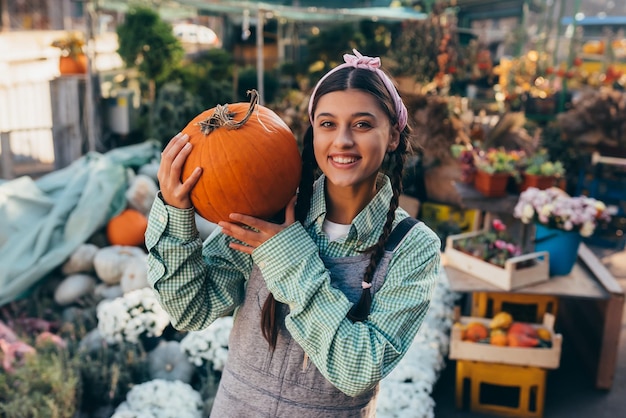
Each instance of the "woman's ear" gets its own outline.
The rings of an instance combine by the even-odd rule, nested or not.
[[[391,134],[389,143],[387,148],[387,152],[392,152],[396,150],[399,144],[400,138],[400,133],[396,127],[392,127],[390,135]]]

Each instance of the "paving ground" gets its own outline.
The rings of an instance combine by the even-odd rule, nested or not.
[[[620,338],[620,351],[612,389],[608,391],[595,389],[593,385],[593,379],[580,365],[581,361],[574,347],[567,344],[567,334],[563,335],[564,341],[562,352],[561,363],[559,369],[549,372],[547,379],[546,392],[546,399],[544,407],[544,418],[570,418],[574,417],[609,418],[626,417],[626,308],[622,320],[622,332]],[[458,417],[474,418],[494,416],[457,410],[455,406],[455,362],[449,361],[434,389],[433,398],[436,402],[435,413],[436,418]],[[626,291],[626,250],[619,251],[601,248],[592,248],[597,255]]]

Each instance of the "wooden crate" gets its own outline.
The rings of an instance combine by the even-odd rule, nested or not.
[[[454,235],[447,236],[444,261],[445,265],[456,268],[505,290],[511,290],[546,281],[549,279],[549,252],[542,251],[525,254],[508,259],[503,267],[492,264],[455,249],[454,242],[461,239],[473,237],[484,233],[484,231],[475,231]],[[530,260],[535,260],[532,265],[522,267],[520,264]]]
[[[475,361],[552,369],[558,369],[560,362],[562,339],[562,334],[554,334],[554,315],[545,313],[543,324],[532,324],[534,328],[544,327],[552,332],[552,344],[551,348],[497,346],[488,344],[462,340],[462,330],[458,327],[452,327],[449,355],[449,359]],[[467,317],[460,317],[460,323],[465,324],[472,322],[481,322],[488,326],[491,318]]]

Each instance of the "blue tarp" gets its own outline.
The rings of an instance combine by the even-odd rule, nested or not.
[[[97,231],[104,227],[110,218],[126,207],[125,193],[128,187],[128,168],[137,168],[157,158],[160,152],[160,146],[155,140],[144,143],[117,148],[105,153],[89,153],[64,168],[45,175],[35,180],[26,176],[0,183],[0,306],[19,298],[41,279],[65,261],[81,244],[85,242]]]

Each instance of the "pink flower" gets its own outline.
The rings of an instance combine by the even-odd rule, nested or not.
[[[498,232],[502,232],[506,230],[506,225],[499,219],[494,219],[492,223],[493,228]]]

